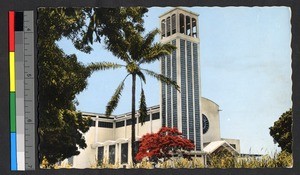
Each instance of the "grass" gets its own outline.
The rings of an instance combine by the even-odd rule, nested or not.
[[[293,165],[292,154],[283,151],[278,154],[274,154],[273,158],[269,155],[266,155],[258,157],[244,156],[239,156],[235,157],[226,153],[215,154],[210,156],[209,155],[208,166],[210,168],[275,168],[279,167],[284,168],[291,168]]]
[[[207,162],[207,168],[280,168],[292,168],[293,164],[292,154],[283,151],[277,154],[272,155],[274,156],[266,155],[258,157],[243,156],[233,156],[225,152],[220,152],[213,154],[207,156],[208,161]],[[146,169],[161,168],[203,168],[205,167],[201,159],[197,158],[190,160],[183,158],[175,158],[175,157],[168,160],[160,162],[156,164],[152,162],[146,160],[146,159],[134,165],[131,164],[127,165],[127,168],[142,168]],[[124,166],[118,163],[114,164],[109,164],[107,160],[103,160],[103,162],[93,166],[90,168],[97,169],[109,168],[116,169],[121,168]],[[47,161],[43,160],[40,168],[52,168],[56,169],[63,168],[72,168],[72,166],[68,164],[59,165],[55,165],[50,167],[47,165]]]

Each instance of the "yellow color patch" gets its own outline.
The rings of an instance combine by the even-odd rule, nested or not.
[[[10,92],[15,92],[15,84],[16,80],[15,73],[15,53],[13,52],[9,52],[9,67],[10,71],[9,69],[10,75]]]

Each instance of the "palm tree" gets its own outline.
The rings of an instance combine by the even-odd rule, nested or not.
[[[173,85],[179,91],[179,87],[176,82],[167,77],[163,75],[147,69],[143,69],[141,66],[144,64],[152,63],[167,55],[171,54],[171,52],[177,48],[173,45],[168,43],[167,44],[157,43],[153,43],[155,36],[159,33],[158,29],[153,30],[143,37],[141,31],[135,30],[132,27],[129,31],[127,27],[127,30],[120,32],[114,37],[110,38],[110,40],[106,40],[106,45],[108,50],[112,52],[116,57],[124,61],[125,65],[115,63],[111,62],[99,62],[90,64],[88,67],[91,71],[104,70],[110,69],[125,68],[128,73],[120,84],[115,91],[108,104],[106,107],[106,116],[110,116],[117,106],[123,89],[126,78],[131,76],[132,80],[132,96],[131,117],[132,123],[131,132],[132,158],[132,162],[135,163],[135,156],[137,152],[135,142],[135,123],[136,119],[135,115],[136,107],[135,105],[136,101],[136,78],[139,77],[142,84],[147,82],[144,73],[145,73],[168,85]],[[144,120],[147,115],[147,110],[144,91],[141,85],[140,106],[139,112],[140,114],[140,119],[143,125]]]

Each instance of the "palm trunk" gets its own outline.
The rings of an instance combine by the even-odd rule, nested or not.
[[[132,74],[132,109],[131,111],[132,115],[131,120],[132,120],[131,137],[132,159],[132,163],[135,163],[136,162],[135,159],[136,152],[135,147],[136,147],[135,142],[135,118],[136,120],[135,115],[135,99],[136,83],[136,74]]]

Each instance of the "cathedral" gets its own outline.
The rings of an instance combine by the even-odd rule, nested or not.
[[[181,8],[174,8],[160,16],[160,29],[161,31],[160,42],[165,43],[170,43],[178,47],[168,56],[161,59],[160,66],[161,73],[173,80],[180,86],[180,92],[174,88],[162,83],[160,86],[160,105],[148,107],[148,114],[142,126],[137,112],[136,117],[136,140],[138,141],[147,133],[157,133],[162,126],[171,127],[176,127],[182,133],[184,137],[194,141],[195,149],[190,153],[201,158],[203,155],[210,154],[221,149],[225,149],[236,155],[240,153],[240,141],[237,139],[231,139],[221,138],[220,127],[219,108],[218,104],[211,100],[201,96],[200,56],[200,42],[198,24],[198,14],[186,10]],[[113,115],[106,118],[104,114],[100,114],[89,112],[83,112],[83,116],[92,117],[93,123],[88,132],[84,134],[87,144],[87,148],[80,150],[80,154],[69,159],[68,162],[74,168],[89,168],[96,165],[99,162],[106,162],[112,164],[129,165],[131,158],[131,126],[132,124],[130,112],[119,115]]]

